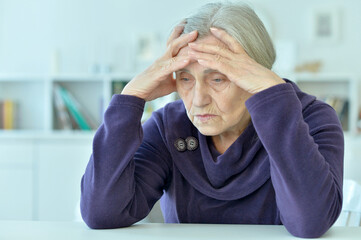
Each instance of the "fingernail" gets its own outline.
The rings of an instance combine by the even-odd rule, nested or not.
[[[197,31],[198,30],[193,30],[193,31],[188,34],[190,35],[194,35]]]
[[[209,29],[213,32],[219,31],[218,30],[218,29],[213,27],[212,27]]]

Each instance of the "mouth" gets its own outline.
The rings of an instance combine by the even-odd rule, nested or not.
[[[201,115],[194,115],[197,120],[202,123],[208,122],[210,120],[216,117],[218,115],[208,114],[203,114]]]

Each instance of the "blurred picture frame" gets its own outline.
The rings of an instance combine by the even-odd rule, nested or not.
[[[318,8],[314,10],[312,18],[312,40],[316,43],[327,44],[331,44],[338,43],[340,40],[341,18],[340,14],[340,10],[336,7],[331,8],[327,8],[323,7],[324,8]]]

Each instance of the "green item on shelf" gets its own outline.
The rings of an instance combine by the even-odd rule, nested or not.
[[[64,87],[60,86],[59,87],[60,93],[65,103],[65,104],[69,111],[71,115],[79,125],[80,129],[85,130],[91,130],[91,128],[87,122],[86,121],[84,117],[80,112],[73,100],[71,95],[70,94]]]

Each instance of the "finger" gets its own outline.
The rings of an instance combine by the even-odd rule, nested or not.
[[[186,21],[185,19],[175,27],[174,28],[170,36],[167,41],[167,46],[175,39],[179,37],[182,33],[184,29],[185,23],[186,25]]]
[[[166,75],[171,74],[183,68],[189,64],[190,62],[190,57],[188,56],[177,56],[172,58],[171,58],[161,63],[161,71]]]
[[[211,31],[214,36],[226,44],[233,52],[238,53],[242,53],[247,54],[239,42],[227,33],[225,30],[212,27],[213,28],[210,28]]]
[[[219,55],[210,54],[206,53],[202,53],[196,52],[193,55],[192,51],[189,51],[188,53],[191,59],[197,60],[199,64],[207,68],[213,69],[225,74],[228,72],[229,67],[231,60],[226,59]]]
[[[191,59],[193,59],[197,61],[200,59],[212,62],[222,62],[226,61],[226,58],[218,54],[213,54],[201,52],[198,52],[190,50],[189,52],[188,50],[188,55],[189,55]]]
[[[188,44],[196,39],[198,34],[197,30],[195,30],[187,34],[184,34],[179,37],[175,39],[170,43],[169,48],[172,57],[173,57],[177,55],[180,49],[188,45]]]
[[[197,52],[209,53],[211,54],[220,55],[227,58],[232,58],[233,54],[234,54],[226,45],[221,42],[219,42],[216,46],[215,44],[211,44],[199,43],[192,42],[187,45],[193,50]]]

